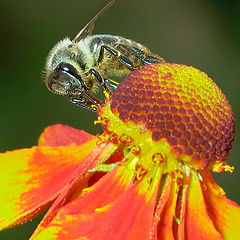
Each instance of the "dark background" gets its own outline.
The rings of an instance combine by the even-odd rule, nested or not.
[[[101,129],[93,125],[96,114],[74,107],[63,97],[54,95],[46,90],[41,74],[47,53],[57,41],[66,36],[73,37],[108,0],[70,0],[66,1],[58,0],[28,0],[22,1],[10,0],[0,2],[1,15],[0,19],[1,29],[0,46],[1,50],[0,79],[0,105],[1,109],[0,122],[0,152],[17,148],[30,147],[37,143],[38,137],[46,126],[57,123],[61,123],[85,130],[93,134],[99,133]],[[240,203],[239,177],[240,145],[239,123],[240,111],[240,85],[239,81],[240,69],[240,2],[232,0],[221,1],[217,0],[169,0],[165,1],[155,0],[150,1],[142,0],[119,0],[108,12],[97,21],[94,33],[105,33],[123,36],[137,41],[147,46],[154,52],[164,57],[168,62],[181,63],[194,66],[209,74],[222,89],[233,107],[237,123],[236,137],[229,161],[229,165],[236,165],[234,174],[221,174],[216,177],[219,184],[224,188],[229,198]],[[36,219],[31,223],[0,233],[0,240],[22,240],[28,238],[40,219]]]

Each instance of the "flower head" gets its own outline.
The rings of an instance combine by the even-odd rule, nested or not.
[[[231,107],[219,88],[206,74],[192,67],[181,65],[164,63],[155,65],[148,65],[130,74],[120,85],[112,97],[106,100],[106,104],[100,108],[98,123],[102,124],[105,133],[94,138],[83,132],[59,125],[47,128],[41,137],[37,147],[4,153],[0,156],[7,182],[2,186],[2,204],[5,208],[0,219],[0,227],[6,228],[29,220],[52,203],[51,207],[31,238],[35,240],[68,240],[79,239],[83,240],[108,239],[116,240],[199,239],[239,239],[240,209],[237,204],[227,199],[223,190],[215,182],[208,171],[220,172],[233,170],[226,162],[233,139],[235,123]]]

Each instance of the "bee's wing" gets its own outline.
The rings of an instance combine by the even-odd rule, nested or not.
[[[82,39],[83,39],[93,31],[94,27],[94,22],[104,13],[117,1],[115,0],[111,0],[108,4],[95,15],[84,27],[76,36],[76,37],[71,41],[76,43],[78,42]]]

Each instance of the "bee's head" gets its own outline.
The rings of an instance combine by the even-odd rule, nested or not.
[[[48,89],[53,92],[57,94],[64,95],[66,95],[68,91],[72,94],[80,94],[83,90],[83,82],[80,75],[79,76],[76,69],[71,63],[63,62],[62,62],[58,64],[58,65],[55,69],[46,76],[45,82]]]
[[[45,73],[45,82],[47,87],[51,92],[62,95],[71,94],[76,95],[81,94],[85,86],[84,82],[81,77],[81,69],[79,68],[75,58],[75,48],[72,43],[70,39],[67,38],[59,42],[50,52],[46,62]]]

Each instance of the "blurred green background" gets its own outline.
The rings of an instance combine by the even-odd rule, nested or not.
[[[17,148],[30,147],[37,143],[38,137],[46,126],[57,123],[61,123],[85,130],[93,134],[99,133],[101,129],[93,125],[96,114],[73,106],[63,97],[51,94],[45,87],[41,74],[47,53],[57,41],[66,36],[73,37],[104,4],[106,4],[107,0],[70,0],[66,1],[56,0],[26,0],[22,1],[10,0],[1,2],[1,14],[0,18],[1,30],[0,44],[1,52],[0,104],[1,108],[0,125],[0,152]],[[224,1],[216,0],[170,0],[166,1],[154,0],[150,1],[142,0],[120,0],[96,23],[94,33],[105,33],[123,36],[137,41],[147,46],[154,52],[162,56],[169,62],[181,63],[194,66],[209,74],[223,90],[233,107],[237,122],[237,129],[229,164],[236,166],[234,174],[222,174],[216,177],[218,182],[226,191],[229,198],[240,203],[239,175],[240,145],[239,123],[240,111],[240,25],[240,1],[228,0]],[[13,229],[0,232],[0,240],[17,240],[28,239],[40,219],[39,218],[27,224]]]

